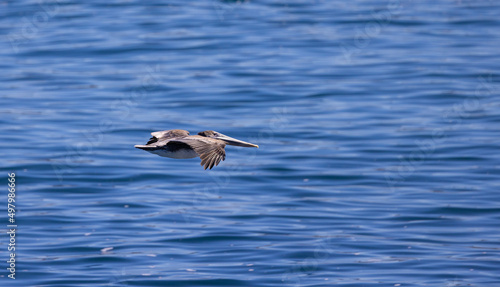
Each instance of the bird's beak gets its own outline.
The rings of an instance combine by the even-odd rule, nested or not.
[[[236,139],[222,134],[219,134],[216,138],[225,142],[226,144],[235,146],[248,147],[254,147],[258,148],[259,146],[254,144],[239,140]]]

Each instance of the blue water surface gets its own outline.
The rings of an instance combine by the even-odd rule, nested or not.
[[[300,1],[257,0],[245,1],[138,1],[25,0],[0,2],[0,140],[3,190],[0,203],[0,286],[474,286],[500,286],[500,2],[491,0],[408,1],[404,0]],[[198,159],[179,160],[159,157],[134,148],[134,144],[144,144],[154,130],[185,129],[193,133],[210,129],[259,145],[260,149],[226,146],[227,159],[211,171],[204,171]],[[7,198],[8,171],[16,173],[16,280],[8,278],[9,245]]]

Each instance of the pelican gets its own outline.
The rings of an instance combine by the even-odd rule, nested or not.
[[[152,136],[146,145],[135,145],[135,148],[141,149],[160,156],[178,159],[185,159],[199,157],[201,158],[201,164],[206,171],[207,168],[211,169],[219,164],[221,160],[225,160],[225,148],[226,144],[235,146],[250,147],[254,147],[258,148],[259,146],[254,144],[235,139],[215,131],[211,130],[200,132],[196,135],[190,135],[188,131],[184,130],[176,129],[172,130],[159,131],[150,133]]]

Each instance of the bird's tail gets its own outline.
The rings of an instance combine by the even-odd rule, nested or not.
[[[133,147],[140,149],[148,151],[157,149],[159,148],[155,146],[141,145],[136,145]]]

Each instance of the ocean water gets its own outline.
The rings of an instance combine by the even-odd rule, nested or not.
[[[500,3],[490,0],[407,1],[403,0],[307,1],[117,1],[43,0],[39,1],[0,1],[0,98],[1,170],[4,187],[0,203],[0,286],[420,286],[500,286]],[[260,145],[260,149],[226,146],[227,159],[212,170],[203,170],[198,159],[177,160],[161,157],[133,148],[148,141],[151,132],[166,129],[213,130]],[[15,280],[9,278],[8,173],[15,172]]]

